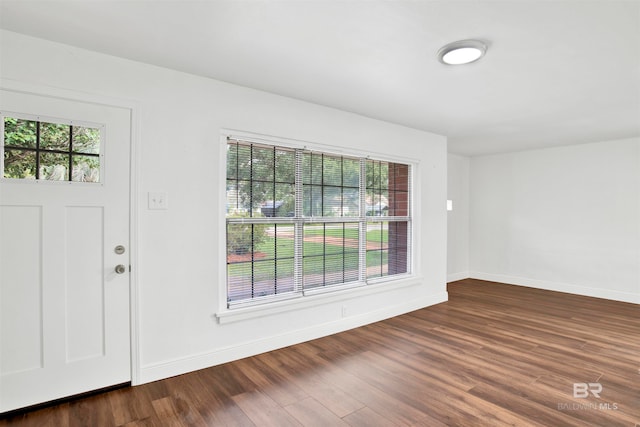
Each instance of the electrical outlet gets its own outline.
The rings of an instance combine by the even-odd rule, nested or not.
[[[168,197],[167,193],[163,192],[148,192],[148,209],[153,210],[168,210]]]
[[[347,306],[345,305],[343,305],[341,310],[342,316],[342,317],[346,317],[348,314]]]

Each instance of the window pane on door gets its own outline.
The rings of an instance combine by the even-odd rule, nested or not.
[[[72,155],[73,163],[72,181],[77,182],[100,182],[100,157],[96,156],[78,155]]]
[[[40,152],[40,162],[39,175],[40,179],[56,181],[69,181],[68,169],[69,161],[67,155],[47,152]]]
[[[4,145],[7,146],[13,147],[36,148],[36,136],[37,132],[36,127],[36,121],[19,119],[11,117],[4,117]]]
[[[8,149],[5,148],[4,155],[4,178],[25,179],[35,179],[36,175],[36,151],[31,151]]]
[[[70,125],[43,122],[40,122],[40,141],[39,145],[42,150],[50,150],[69,151],[70,141]]]
[[[73,152],[75,153],[100,154],[100,130],[97,128],[78,126],[73,126]]]

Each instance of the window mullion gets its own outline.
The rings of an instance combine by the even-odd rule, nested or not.
[[[69,181],[73,181],[73,129],[73,125],[72,125],[70,126],[69,127],[69,156],[68,160],[69,176]]]
[[[36,156],[35,179],[38,180],[40,179],[40,155],[41,133],[41,125],[40,121],[36,121]]]
[[[359,270],[358,277],[360,282],[365,282],[367,277],[366,270],[366,235],[367,231],[366,212],[366,159],[360,158],[360,165],[359,188],[359,237],[358,241],[359,255],[359,264],[358,262]]]
[[[325,192],[324,171],[324,166],[325,156],[323,152],[321,155],[321,164],[320,185],[320,190],[321,206],[319,216],[324,218],[325,214],[325,208],[324,204],[325,198],[324,196]]]
[[[303,150],[297,149],[295,152],[295,180],[294,185],[295,189],[294,220],[294,292],[301,292],[303,289],[303,242],[304,236],[303,221]]]
[[[253,158],[254,160],[254,147],[252,143],[250,146],[250,155],[249,160],[250,158],[249,171],[249,204],[250,202],[249,211],[249,217],[254,218],[253,209],[254,200],[253,195],[253,187],[254,163]]]

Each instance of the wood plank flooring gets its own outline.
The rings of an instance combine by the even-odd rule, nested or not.
[[[469,279],[450,284],[448,302],[339,334],[200,371],[144,385],[117,390],[2,419],[0,426],[323,426],[632,426],[640,425],[640,306],[636,305]],[[579,388],[574,399],[574,383],[587,383]]]

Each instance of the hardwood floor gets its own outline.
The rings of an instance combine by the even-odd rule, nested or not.
[[[0,420],[0,426],[318,426],[632,426],[640,425],[640,307],[636,305],[468,279],[450,284],[448,302],[364,327],[227,364],[144,385],[117,390]]]

